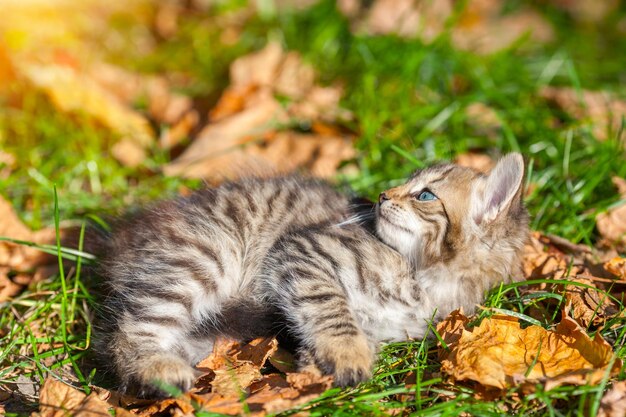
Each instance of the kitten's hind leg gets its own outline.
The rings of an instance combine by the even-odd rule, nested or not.
[[[168,386],[185,392],[192,388],[197,373],[191,365],[193,360],[187,335],[189,324],[189,318],[168,314],[167,303],[156,309],[143,308],[151,315],[137,313],[123,312],[117,322],[117,328],[109,334],[106,344],[114,366],[121,380],[123,391],[129,391],[143,397],[159,397],[168,396],[172,393]],[[158,310],[164,314],[157,315]]]
[[[282,306],[284,313],[291,325],[291,331],[300,341],[305,352],[323,372],[334,376],[335,384],[341,386],[354,385],[370,378],[374,359],[374,353],[363,331],[354,318],[343,290],[338,282],[315,267],[286,269],[275,281],[277,304]]]

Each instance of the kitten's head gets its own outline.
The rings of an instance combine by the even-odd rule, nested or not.
[[[528,234],[528,216],[522,201],[523,191],[524,163],[521,154],[511,153],[502,158],[488,175],[452,164],[443,164],[416,171],[405,184],[381,193],[377,207],[377,233],[384,242],[405,256],[418,268],[424,268],[436,263],[448,261],[457,257],[486,255],[517,259]]]

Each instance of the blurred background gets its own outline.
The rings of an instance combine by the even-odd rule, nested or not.
[[[62,219],[77,219],[91,213],[109,213],[130,206],[254,172],[266,174],[299,170],[333,180],[371,198],[384,188],[402,181],[412,170],[443,158],[485,169],[503,152],[522,150],[530,164],[528,202],[533,213],[533,227],[589,243],[599,237],[594,217],[620,199],[611,177],[626,175],[622,148],[626,66],[626,5],[616,0],[466,0],[292,0],[168,0],[0,0],[0,193],[9,200],[29,227],[38,229],[52,223],[53,184],[57,184]]]

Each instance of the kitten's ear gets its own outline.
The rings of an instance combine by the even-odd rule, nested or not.
[[[484,224],[489,223],[496,219],[501,213],[507,212],[513,201],[521,199],[521,191],[523,183],[524,171],[524,164],[523,157],[518,153],[511,153],[501,158],[485,180],[484,189],[476,191],[472,199],[472,217],[476,224]]]

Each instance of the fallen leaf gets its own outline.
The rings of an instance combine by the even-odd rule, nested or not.
[[[209,117],[212,122],[216,122],[241,111],[246,107],[247,100],[258,90],[259,86],[256,84],[251,83],[239,88],[229,88],[225,90],[215,107],[209,112]]]
[[[191,402],[191,398],[189,394],[185,394],[179,398],[170,398],[156,402],[143,409],[138,415],[144,417],[151,417],[157,415],[177,415],[174,413],[178,410],[185,415],[191,415],[195,409]]]
[[[619,0],[607,0],[603,1],[587,0],[578,0],[574,1],[568,0],[554,0],[553,5],[566,11],[575,19],[582,22],[588,22],[597,23],[602,21],[618,8],[620,4]]]
[[[622,204],[615,207],[610,208],[604,213],[600,213],[596,219],[596,224],[599,232],[609,243],[614,245],[617,244],[619,248],[626,246],[626,204]],[[622,200],[626,200],[626,193],[624,190],[624,179],[617,177],[613,177],[612,181],[618,189]]]
[[[271,354],[277,350],[277,342],[275,338],[257,338],[242,347],[239,343],[225,339],[218,339],[215,344],[211,355],[197,364],[196,367],[204,371],[211,370],[211,376],[209,380],[212,392],[227,398],[230,397],[239,398],[244,390],[262,377],[260,371]]]
[[[277,94],[289,97],[294,100],[302,99],[310,91],[314,84],[315,72],[311,66],[304,63],[297,52],[286,53],[280,66],[279,71],[272,83],[272,87]]]
[[[597,416],[600,417],[622,417],[626,416],[626,381],[621,381],[617,382],[614,382],[611,388],[606,392],[601,400]]]
[[[495,165],[494,160],[490,156],[483,154],[471,152],[458,155],[455,159],[455,163],[461,166],[472,168],[478,171],[485,173],[489,172]]]
[[[122,164],[129,167],[137,167],[145,160],[147,153],[144,147],[129,138],[123,138],[113,145],[110,151],[112,156]]]
[[[226,339],[218,339],[214,345],[214,350],[207,358],[199,363],[196,367],[207,374],[208,378],[201,377],[196,384],[196,392],[192,396],[203,410],[233,415],[242,413],[244,404],[254,416],[283,411],[311,400],[332,386],[332,377],[303,372],[297,373],[288,372],[285,377],[279,374],[261,375],[260,370],[268,360],[272,361],[272,356],[279,352],[278,344],[275,338],[258,338],[245,345]],[[152,407],[151,412],[170,410],[177,406],[174,401],[164,405],[159,404]],[[181,398],[180,401],[190,401],[189,398]],[[283,358],[290,356],[278,355]],[[211,392],[206,392],[208,387]]]
[[[304,167],[314,175],[328,177],[335,173],[341,162],[354,157],[355,152],[352,146],[352,135],[332,127],[338,119],[347,120],[351,115],[339,107],[341,92],[340,87],[321,87],[315,85],[315,73],[310,65],[304,63],[297,52],[284,52],[279,44],[270,42],[264,49],[233,61],[230,71],[231,85],[224,93],[210,114],[209,124],[202,129],[188,148],[175,160],[163,168],[165,174],[205,179],[214,182],[236,178],[242,175],[273,175]],[[290,131],[285,127],[294,120],[313,126],[313,132],[304,134]],[[276,96],[288,97],[288,105],[283,105]],[[326,126],[322,134],[315,127]]]
[[[469,322],[469,318],[466,317],[461,308],[453,311],[439,323],[437,325],[437,332],[441,337],[445,336],[445,340],[446,346],[445,351],[447,351],[455,346],[461,338],[466,327]],[[446,353],[440,350],[440,356],[448,354]]]
[[[626,281],[626,258],[619,257],[615,257],[605,263],[604,266],[605,270],[616,276],[621,280]]]
[[[211,392],[216,393],[225,397],[237,397],[241,396],[245,389],[249,387],[254,381],[261,379],[260,369],[252,363],[246,362],[241,363],[234,363],[230,368],[213,369],[214,377],[211,383]]]
[[[139,149],[145,149],[152,143],[154,134],[147,120],[141,114],[126,106],[112,94],[101,87],[86,75],[78,73],[70,67],[58,65],[44,65],[26,64],[19,68],[20,72],[35,86],[47,94],[54,105],[61,111],[87,114]],[[122,160],[121,162],[135,162],[135,153],[132,158]],[[120,156],[125,154],[116,152],[114,156]]]
[[[176,122],[170,127],[163,128],[159,137],[159,146],[163,149],[169,149],[176,146],[184,139],[190,136],[191,133],[198,124],[199,120],[198,112],[194,110],[190,110],[182,116],[182,118]]]
[[[502,123],[496,111],[492,107],[480,102],[475,102],[465,108],[465,113],[468,123],[475,129],[477,134],[493,138],[502,127]]]
[[[287,172],[300,167],[306,167],[313,175],[324,178],[329,178],[336,172],[341,162],[353,158],[356,154],[352,146],[351,139],[338,136],[327,136],[316,134],[304,134],[288,131],[279,132],[261,145],[253,146],[248,149],[249,154],[270,162],[275,172]]]
[[[212,393],[207,394],[195,395],[192,397],[200,407],[200,410],[216,413],[231,415],[243,415],[245,403],[238,397],[232,397],[226,398],[218,394]]]
[[[620,130],[623,117],[626,117],[626,101],[618,99],[608,92],[598,91],[590,91],[584,90],[580,92],[573,88],[565,87],[558,87],[546,86],[540,91],[540,95],[549,102],[553,104],[575,119],[579,120],[583,123],[591,124],[594,135],[600,140],[604,140],[617,134]]]
[[[277,376],[268,376],[261,382],[264,386],[248,398],[247,403],[251,410],[262,410],[268,413],[278,413],[292,408],[312,400],[316,398],[332,386],[332,377],[328,376],[320,376],[307,373],[290,373],[285,380]]]
[[[595,384],[602,380],[613,356],[612,347],[598,335],[592,340],[576,322],[567,316],[562,320],[554,331],[549,331],[535,325],[522,329],[516,318],[505,316],[494,316],[482,321],[480,325],[472,329],[464,328],[459,339],[457,332],[450,333],[442,332],[441,336],[446,343],[451,342],[450,351],[439,348],[442,356],[442,371],[446,372],[455,380],[473,380],[485,386],[501,389],[522,383],[544,383],[547,390],[562,384]],[[621,367],[621,360],[616,359],[610,374],[615,374]]]
[[[373,3],[368,11],[362,10],[355,14],[355,7],[347,2],[340,2],[342,10],[353,16],[359,17],[365,15],[365,19],[353,25],[357,31],[364,31],[371,34],[395,34],[406,37],[418,37],[429,43],[444,30],[446,21],[451,15],[453,11],[453,3],[447,0],[434,2],[428,1],[402,0],[378,0]]]
[[[55,258],[36,249],[6,241],[0,241],[0,302],[19,294],[24,287],[30,283],[34,275],[42,272],[45,265],[54,262]],[[51,243],[55,238],[54,230],[49,228],[34,232],[22,223],[9,202],[0,196],[0,236],[18,240],[40,243]],[[9,274],[13,272],[22,272],[10,278]]]
[[[507,47],[526,34],[535,42],[547,42],[553,38],[553,29],[549,22],[539,13],[529,7],[521,7],[512,12],[504,12],[504,4],[498,0],[469,0],[465,5],[458,20],[451,30],[453,44],[458,48],[483,53],[491,53]],[[452,0],[433,1],[421,0],[376,0],[368,7],[351,0],[341,0],[337,6],[352,22],[353,30],[373,34],[395,34],[405,37],[417,37],[426,42],[431,42],[444,32],[455,11],[455,6]]]
[[[492,53],[507,48],[520,38],[526,35],[535,43],[546,43],[553,39],[554,33],[552,26],[543,15],[528,7],[518,9],[511,13],[502,14],[503,2],[496,0],[471,0],[463,11],[458,23],[452,30],[452,42],[458,48],[484,54]]]
[[[589,287],[574,285],[566,285],[564,288],[567,307],[573,319],[582,326],[587,328],[591,325],[598,326],[603,324],[607,319],[612,317],[619,313],[618,309],[611,300],[609,294],[596,289],[592,281],[588,279],[581,278],[577,278],[570,281],[576,283],[584,284]]]
[[[40,405],[40,410],[39,415],[42,417],[64,417],[68,415],[84,417],[97,416],[107,416],[109,407],[105,402],[100,399],[96,393],[93,393],[88,396],[74,388],[54,378],[47,378],[41,389],[39,401]]]
[[[151,77],[144,87],[147,91],[148,109],[150,114],[156,122],[172,125],[182,119],[186,114],[192,110],[193,103],[191,98],[181,94],[173,93],[169,84],[165,78],[161,77]]]
[[[214,343],[212,353],[206,358],[200,361],[195,367],[201,370],[212,370],[224,367],[229,366],[232,361],[229,357],[231,356],[230,353],[236,351],[240,344],[240,343],[234,340],[225,338],[217,338]]]
[[[269,42],[266,47],[259,51],[236,59],[230,66],[230,83],[233,88],[245,88],[250,85],[254,85],[260,87],[271,87],[279,71],[281,63],[284,59],[284,53],[282,47],[276,42]]]
[[[230,162],[238,160],[225,155],[229,153],[234,156],[240,151],[241,147],[255,138],[273,130],[277,123],[286,122],[288,119],[279,102],[266,92],[264,96],[258,96],[258,101],[244,110],[229,117],[217,123],[207,125],[197,136],[190,146],[175,160],[163,168],[166,175],[182,175],[187,177],[204,178],[215,177],[228,178],[223,173],[214,168],[216,164],[219,168],[219,161],[226,159]]]
[[[538,232],[533,232],[527,244],[525,245],[523,259],[523,267],[524,275],[526,279],[550,278],[559,279],[570,276],[574,276],[582,271],[576,263],[571,263],[572,259],[565,256],[561,251],[551,250],[542,242],[543,236]]]
[[[250,362],[255,366],[259,368],[263,367],[268,359],[270,357],[278,350],[278,343],[276,338],[270,337],[265,338],[258,338],[251,341],[247,344],[241,347],[238,352],[236,352],[232,355],[239,361],[245,361]]]

